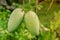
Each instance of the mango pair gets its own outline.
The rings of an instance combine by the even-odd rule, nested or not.
[[[19,8],[17,8],[11,13],[8,23],[8,31],[11,32],[12,32],[18,28],[19,24],[21,24],[21,23],[24,17],[24,19],[26,26],[27,30],[28,29],[30,33],[35,35],[39,35],[39,25],[40,27],[39,23],[40,25],[38,17],[35,12],[31,11],[29,11],[25,14],[23,10]]]

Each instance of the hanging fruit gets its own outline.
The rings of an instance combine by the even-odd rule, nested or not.
[[[11,32],[17,29],[18,25],[21,24],[24,14],[24,10],[23,12],[22,9],[18,8],[14,10],[10,16],[8,23],[8,31]]]
[[[31,11],[30,11],[25,14],[25,19],[24,17],[25,21],[26,27],[31,33],[31,34],[35,35],[39,35],[39,23],[40,25],[38,17],[35,12]]]

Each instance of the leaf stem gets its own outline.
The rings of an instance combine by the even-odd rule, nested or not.
[[[37,14],[38,9],[37,11],[38,4],[38,0],[36,0],[36,10],[35,10]]]
[[[24,6],[24,0],[23,1],[23,11],[24,9],[25,4]]]

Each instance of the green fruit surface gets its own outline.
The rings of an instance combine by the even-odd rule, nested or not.
[[[25,18],[23,19],[25,19],[26,27],[31,33],[31,34],[35,35],[39,35],[39,23],[40,25],[38,17],[35,12],[31,11],[30,11],[25,14]]]
[[[12,14],[10,16],[8,23],[8,31],[11,32],[17,29],[18,25],[20,24],[22,20],[24,15],[24,11],[21,10],[23,9],[17,8],[12,12]]]

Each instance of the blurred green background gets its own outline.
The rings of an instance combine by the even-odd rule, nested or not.
[[[46,27],[50,29],[50,31],[45,31],[44,30],[40,32],[39,36],[38,36],[38,40],[60,40],[60,1],[59,0],[56,0],[53,3],[50,9],[48,10],[48,8],[49,8],[50,4],[52,2],[51,0],[41,0],[40,1],[38,0],[39,3],[37,8],[37,13],[36,13],[38,15],[40,21]],[[12,33],[10,33],[7,31],[7,27],[9,27],[7,25],[8,24],[9,17],[12,11],[14,10],[13,8],[22,8],[23,7],[23,4],[22,4],[23,1],[22,0],[18,0],[18,1],[17,0],[0,0],[1,2],[0,2],[0,40],[37,40],[37,38],[33,35],[27,30],[26,27],[25,27],[26,25],[24,24],[24,22],[22,22],[22,24],[21,25],[19,25],[20,27],[17,30]],[[24,0],[24,10],[26,12],[30,10],[31,10],[35,12],[36,6],[35,4],[36,4],[36,0],[30,0],[30,5],[29,5],[29,2],[28,2],[29,0]],[[6,5],[4,5],[5,2],[2,1],[6,1],[7,3]],[[13,8],[8,8],[12,6]],[[13,9],[11,10],[11,9]],[[47,10],[48,10],[48,11]],[[24,21],[24,20],[23,21]]]

